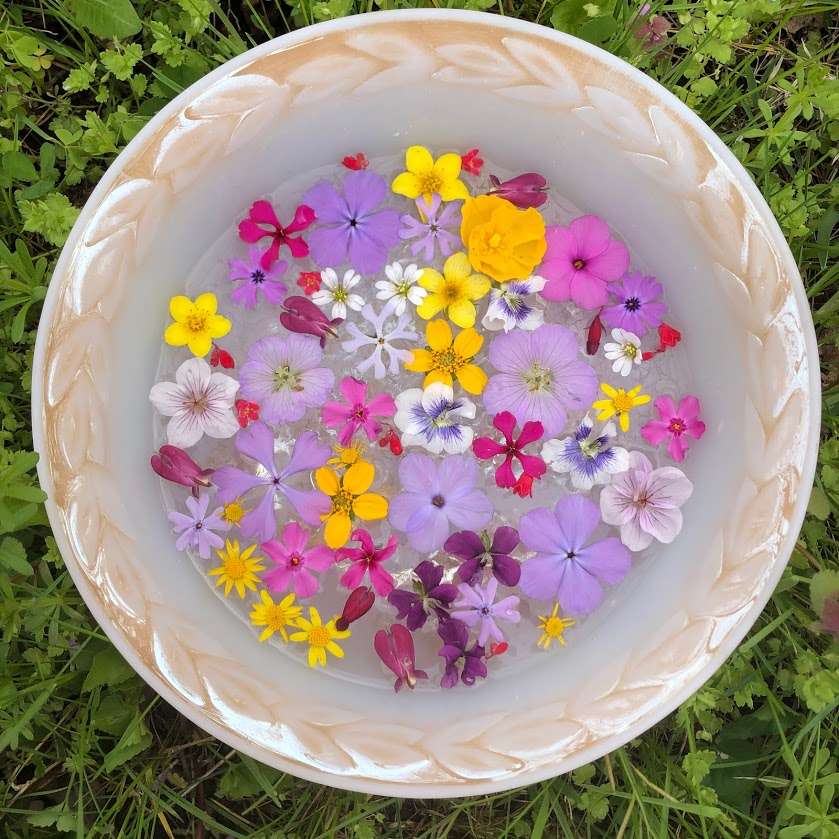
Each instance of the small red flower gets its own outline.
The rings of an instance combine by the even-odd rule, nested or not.
[[[485,658],[490,658],[496,656],[504,654],[509,648],[509,644],[506,642],[499,642],[497,643],[492,643],[490,647],[490,654]]]
[[[461,156],[461,164],[464,171],[476,176],[480,175],[482,168],[484,164],[484,160],[479,157],[480,152],[478,148],[472,148],[465,154]]]
[[[532,497],[532,488],[534,480],[532,476],[523,472],[511,489],[514,493],[520,497]]]
[[[603,331],[603,325],[600,316],[601,309],[595,316],[588,328],[586,346],[586,353],[589,355],[595,355],[598,351],[602,337]]]
[[[232,369],[235,365],[235,363],[232,355],[218,345],[213,344],[209,362],[212,367],[220,366],[225,369]]]
[[[646,351],[642,353],[642,360],[647,361],[670,348],[677,346],[682,337],[679,331],[665,323],[661,323],[658,328],[659,341],[659,345],[657,349],[653,351]]]
[[[297,284],[304,292],[308,296],[313,294],[321,288],[321,276],[319,272],[315,271],[308,271],[306,272],[301,272],[297,280]]]
[[[378,440],[380,447],[389,446],[390,450],[393,455],[398,456],[403,453],[403,449],[399,435],[392,428],[386,427],[384,433]]]
[[[347,168],[354,171],[362,170],[367,168],[369,164],[369,160],[364,153],[359,152],[352,156],[350,155],[344,157],[342,160],[342,165]]]
[[[260,413],[259,404],[241,399],[235,400],[235,408],[239,424],[241,428],[246,428],[250,422],[257,421]]]

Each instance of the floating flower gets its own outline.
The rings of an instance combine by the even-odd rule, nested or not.
[[[392,427],[384,426],[383,432],[379,438],[378,443],[381,448],[388,447],[393,455],[397,456],[402,454],[403,449],[399,434]]]
[[[534,275],[525,280],[512,280],[490,291],[490,302],[482,321],[483,327],[491,331],[498,331],[502,329],[507,332],[517,328],[532,332],[544,323],[544,316],[542,311],[526,299],[544,288],[545,280],[541,277]]]
[[[381,428],[378,417],[392,417],[396,411],[396,405],[391,395],[383,393],[375,395],[368,402],[367,395],[367,384],[359,379],[349,376],[342,379],[339,388],[345,402],[330,401],[325,404],[321,412],[321,421],[328,428],[341,428],[338,435],[339,445],[347,446],[357,431],[363,430],[370,441],[375,440]]]
[[[327,336],[337,337],[336,327],[343,322],[343,318],[339,317],[329,320],[325,314],[311,301],[304,297],[295,295],[286,298],[282,304],[283,310],[279,316],[280,323],[287,329],[292,332],[311,335],[318,338],[321,349],[325,346]]]
[[[376,281],[375,286],[378,290],[376,296],[378,300],[386,301],[391,310],[399,317],[406,311],[408,301],[418,307],[428,292],[417,284],[422,272],[415,263],[404,267],[398,262],[393,262],[384,268],[387,279]]]
[[[343,195],[330,183],[325,181],[317,184],[306,193],[303,200],[315,208],[320,226],[310,234],[309,241],[315,262],[322,268],[332,265],[338,266],[347,262],[362,275],[380,272],[386,263],[389,249],[398,243],[399,213],[393,209],[377,209],[385,197],[388,187],[382,177],[369,171],[352,171],[345,176],[342,183]]]
[[[482,275],[474,273],[465,253],[458,252],[447,259],[443,267],[443,275],[432,268],[424,268],[418,283],[428,292],[417,308],[417,313],[424,319],[428,320],[442,311],[446,312],[451,321],[462,328],[473,327],[476,319],[476,311],[474,302],[486,295],[490,288],[490,281]]]
[[[223,564],[209,571],[209,576],[217,576],[216,587],[224,586],[224,594],[226,598],[234,587],[239,598],[244,598],[246,590],[255,591],[259,580],[258,573],[264,570],[260,557],[252,557],[257,545],[251,545],[241,552],[238,540],[226,540],[224,549],[215,551]]]
[[[201,494],[198,498],[188,497],[185,502],[189,515],[172,510],[167,516],[174,529],[175,533],[180,534],[176,542],[176,549],[182,551],[188,549],[197,549],[200,557],[206,560],[211,556],[211,549],[221,548],[225,542],[213,530],[225,532],[231,526],[221,517],[222,507],[217,508],[208,515],[209,495]]]
[[[378,595],[386,598],[394,588],[393,577],[381,566],[393,556],[398,545],[397,537],[391,535],[386,544],[380,548],[375,547],[370,533],[361,527],[352,532],[352,540],[360,543],[360,548],[342,548],[336,552],[336,561],[350,560],[351,564],[340,579],[340,583],[350,590],[360,586],[365,574],[369,575],[370,582]]]
[[[321,367],[322,351],[316,338],[302,335],[281,336],[270,334],[252,343],[248,351],[247,360],[240,368],[240,395],[247,400],[255,402],[260,406],[260,417],[266,422],[276,424],[301,420],[307,409],[322,406],[334,384],[334,373],[329,368]]]
[[[153,471],[161,477],[176,484],[190,488],[194,496],[198,497],[201,486],[206,488],[211,486],[210,476],[214,473],[214,469],[203,469],[184,451],[179,447],[171,445],[160,446],[159,452],[153,454],[149,460]]]
[[[603,519],[606,523],[620,527],[621,541],[632,551],[639,551],[648,547],[654,539],[667,544],[671,543],[681,530],[683,518],[680,508],[692,495],[693,485],[681,471],[673,466],[654,469],[648,458],[639,452],[631,452],[629,456],[629,467],[627,471],[613,477],[612,483],[601,490],[600,506]]]
[[[435,193],[444,201],[462,200],[470,197],[467,188],[459,178],[461,167],[461,159],[459,155],[452,153],[443,154],[435,161],[428,149],[422,146],[411,146],[406,150],[405,159],[406,170],[394,179],[391,185],[392,192],[414,200],[422,195],[428,203]]]
[[[415,201],[419,214],[419,220],[408,214],[403,214],[400,219],[402,226],[398,234],[402,240],[416,239],[411,246],[411,253],[416,257],[422,250],[425,261],[429,262],[433,260],[438,246],[442,257],[446,257],[458,247],[459,242],[458,237],[448,229],[459,225],[460,207],[455,204],[448,204],[441,209],[442,201],[439,195],[434,194],[429,200],[421,197]]]
[[[378,630],[374,638],[374,648],[381,661],[397,676],[394,686],[394,691],[398,692],[404,684],[413,690],[418,679],[428,679],[427,672],[416,669],[414,645],[411,633],[404,627],[399,624],[393,624],[389,630]]]
[[[613,422],[605,424],[598,435],[593,435],[593,423],[588,413],[581,422],[572,436],[557,440],[549,440],[543,445],[541,455],[552,470],[558,473],[570,473],[571,483],[575,489],[587,492],[596,484],[606,484],[610,482],[613,475],[624,471],[628,468],[629,454],[626,449],[611,444],[611,440],[616,436],[616,428]]]
[[[292,222],[285,227],[281,224],[270,202],[265,200],[257,200],[250,208],[248,218],[241,221],[238,228],[240,240],[249,243],[255,243],[267,237],[271,240],[269,248],[261,254],[260,263],[264,269],[268,270],[278,258],[281,246],[286,245],[294,258],[299,259],[308,255],[309,247],[301,237],[296,237],[289,235],[301,232],[309,227],[316,218],[315,211],[304,203],[296,208]]]
[[[231,369],[235,367],[235,362],[233,356],[227,351],[215,343],[213,344],[210,355],[209,363],[211,367],[216,367],[220,366],[224,369]]]
[[[291,641],[301,643],[308,643],[309,647],[307,660],[309,667],[326,666],[327,651],[337,658],[343,658],[345,652],[335,641],[348,638],[351,634],[350,630],[338,630],[333,619],[324,625],[318,611],[315,607],[309,606],[309,620],[302,617],[297,618],[296,625],[300,630],[289,635]]]
[[[480,151],[478,148],[472,148],[461,156],[461,162],[462,170],[467,172],[472,175],[479,176],[485,161],[479,157]]]
[[[534,208],[520,210],[513,203],[495,195],[486,195],[466,200],[462,209],[461,238],[468,251],[468,258],[474,268],[500,282],[528,277],[543,258],[546,248],[545,225],[540,213]]]
[[[277,261],[269,268],[262,267],[260,249],[253,247],[248,249],[248,256],[246,260],[237,258],[230,260],[228,278],[235,286],[231,296],[233,302],[250,310],[256,306],[260,293],[268,304],[278,304],[282,302],[288,290],[286,284],[278,279],[287,271],[288,264],[284,261]]]
[[[479,470],[476,461],[461,455],[450,455],[439,461],[425,454],[413,453],[405,456],[399,464],[399,476],[403,491],[391,501],[389,520],[392,526],[408,535],[409,542],[416,551],[432,552],[441,548],[448,536],[452,525],[460,529],[478,529],[487,525],[492,515],[493,506],[485,494],[477,488]]]
[[[458,585],[460,597],[453,605],[452,618],[460,620],[470,627],[479,626],[477,642],[483,648],[491,637],[495,642],[502,642],[504,637],[495,620],[517,623],[521,620],[518,610],[519,596],[511,595],[495,602],[499,580],[492,576],[484,586],[463,584]]]
[[[519,530],[523,544],[537,555],[523,562],[520,583],[521,590],[530,597],[541,600],[557,600],[565,611],[573,615],[588,614],[599,605],[603,596],[602,583],[618,583],[625,577],[630,567],[630,553],[618,538],[612,537],[590,543],[591,536],[600,523],[600,515],[596,505],[584,495],[570,495],[559,500],[552,511],[543,507],[530,511],[520,519]]]
[[[170,299],[169,310],[174,322],[168,325],[164,334],[164,341],[171,346],[187,346],[194,356],[205,357],[213,345],[213,340],[227,335],[232,327],[231,321],[217,313],[217,299],[215,294],[207,292],[200,295],[193,301],[183,295],[176,295]]]
[[[478,437],[473,443],[473,452],[480,460],[493,459],[499,455],[505,456],[502,464],[497,467],[495,474],[496,485],[501,488],[517,489],[525,476],[530,481],[523,481],[527,489],[521,489],[517,494],[529,496],[533,480],[541,479],[547,468],[541,457],[524,453],[523,448],[542,439],[544,429],[540,421],[525,422],[518,438],[514,438],[517,418],[507,410],[494,415],[493,426],[503,435],[504,441],[500,443],[488,437]],[[513,460],[518,460],[522,470],[521,474],[517,477],[513,469]]]
[[[467,626],[459,620],[450,619],[439,623],[437,632],[444,644],[437,653],[445,660],[445,671],[441,681],[441,687],[449,689],[455,687],[459,677],[465,686],[473,686],[477,678],[486,678],[487,672],[484,648],[476,643],[467,649],[469,633]],[[462,672],[458,672],[458,663],[462,660]]]
[[[405,390],[396,397],[396,411],[394,422],[401,433],[401,443],[405,446],[420,446],[436,455],[444,451],[448,454],[459,454],[468,450],[472,443],[474,430],[462,421],[475,419],[476,407],[472,401],[464,397],[455,399],[452,387],[442,382],[435,382],[424,389],[416,388]]]
[[[409,371],[426,373],[423,387],[427,387],[435,382],[442,382],[451,386],[455,376],[463,388],[470,394],[482,393],[488,378],[482,369],[470,361],[477,353],[483,344],[483,337],[473,328],[464,329],[454,339],[450,325],[444,320],[440,319],[429,322],[426,327],[427,348],[414,350],[412,358],[404,367]]]
[[[519,208],[525,209],[530,207],[537,208],[543,205],[548,200],[548,188],[546,179],[538,173],[526,173],[502,182],[494,175],[490,175],[490,180],[493,188],[489,191],[488,195],[497,195],[507,200]]]
[[[617,415],[621,430],[625,433],[630,429],[630,414],[632,410],[649,402],[651,398],[648,394],[641,394],[642,385],[638,385],[628,391],[622,388],[615,388],[605,383],[601,383],[600,388],[607,398],[592,402],[592,407],[598,411],[597,420],[608,420]]]
[[[264,628],[259,637],[259,642],[264,642],[278,632],[285,643],[289,638],[286,627],[297,627],[297,619],[301,616],[302,608],[294,603],[296,596],[292,593],[288,594],[278,604],[274,601],[266,590],[262,589],[259,593],[260,598],[259,602],[255,603],[249,616],[252,625]]]
[[[604,322],[611,327],[624,329],[641,337],[650,329],[658,327],[667,311],[667,306],[660,301],[663,291],[662,286],[651,276],[646,276],[638,272],[630,272],[621,280],[610,285],[609,291],[616,302],[605,307],[601,315]]]
[[[588,406],[596,393],[597,379],[592,367],[578,359],[577,339],[570,330],[560,325],[545,324],[532,332],[517,330],[492,338],[489,349],[489,360],[498,373],[490,378],[483,396],[485,408],[492,414],[509,410],[520,422],[541,421],[546,438],[551,437],[564,430],[568,410],[577,410]]]
[[[357,171],[367,169],[369,165],[369,161],[366,155],[361,152],[359,152],[354,155],[348,155],[342,158],[342,165],[350,170]]]
[[[327,464],[341,468],[345,468],[352,465],[362,459],[365,447],[363,440],[352,440],[348,446],[341,446],[339,443],[332,448],[336,455],[328,459]]]
[[[380,495],[368,491],[375,477],[375,469],[373,465],[364,461],[358,461],[347,469],[341,476],[328,467],[320,467],[314,475],[318,487],[329,499],[332,508],[322,516],[325,521],[324,540],[330,548],[336,549],[345,545],[350,536],[353,517],[365,520],[379,520],[388,515],[388,501]]]
[[[539,625],[542,633],[536,645],[546,650],[550,649],[552,643],[555,639],[560,646],[565,646],[566,642],[564,638],[564,633],[566,629],[576,624],[575,619],[564,618],[559,615],[560,603],[555,603],[550,615],[538,616]]]
[[[222,510],[222,518],[226,524],[230,527],[236,526],[237,527],[241,524],[241,520],[248,511],[238,498],[223,505]]]
[[[706,426],[700,418],[701,407],[698,398],[692,395],[686,395],[681,400],[677,410],[671,397],[663,396],[656,399],[654,405],[660,419],[648,421],[640,430],[643,437],[653,446],[658,446],[664,440],[669,438],[667,449],[669,455],[675,462],[682,462],[688,449],[687,435],[698,440],[703,436]]]
[[[591,321],[587,330],[586,347],[586,353],[591,356],[595,355],[599,348],[603,332],[603,324],[600,317],[601,308]]]
[[[457,595],[457,588],[454,584],[442,582],[444,573],[443,567],[429,560],[423,560],[414,569],[413,590],[395,589],[388,595],[388,601],[397,611],[397,619],[406,619],[406,625],[410,631],[416,631],[424,626],[430,614],[434,613],[439,621],[447,620],[449,616],[448,610]]]
[[[419,337],[416,332],[409,328],[411,316],[404,312],[397,316],[387,305],[377,314],[372,305],[368,304],[361,311],[361,316],[367,324],[362,330],[354,321],[347,324],[346,330],[351,337],[340,345],[347,354],[353,354],[363,347],[373,347],[372,354],[355,366],[360,375],[372,368],[375,379],[382,379],[388,374],[394,376],[399,373],[399,363],[409,361],[413,355],[410,350],[394,346],[395,341],[416,341]],[[382,358],[384,353],[388,358],[387,368]]]
[[[251,422],[259,420],[259,404],[241,399],[237,399],[234,404],[238,423],[241,428],[246,428]]]
[[[265,541],[274,537],[277,528],[273,504],[283,495],[307,524],[317,525],[330,506],[319,491],[295,489],[289,482],[294,475],[313,470],[324,464],[329,456],[329,447],[320,443],[315,432],[303,432],[298,436],[286,465],[281,468],[276,464],[273,433],[263,422],[256,422],[237,434],[235,444],[238,451],[246,457],[260,464],[264,468],[256,475],[231,466],[222,467],[213,474],[213,481],[219,489],[219,501],[226,503],[239,499],[255,489],[265,492],[257,506],[243,516],[240,525],[243,535]]]
[[[605,305],[608,300],[608,284],[620,278],[629,266],[629,252],[621,241],[611,239],[608,225],[595,215],[585,215],[574,220],[567,226],[550,226],[547,231],[547,251],[539,272],[548,281],[541,295],[550,300],[571,300],[578,306],[585,309],[594,309]]]
[[[312,295],[312,302],[323,308],[332,304],[331,315],[333,319],[346,319],[348,310],[360,311],[365,303],[364,297],[350,290],[357,286],[361,279],[360,275],[351,269],[345,271],[340,281],[333,268],[326,268],[321,273],[322,287]]]
[[[673,327],[665,323],[660,323],[657,330],[659,337],[658,347],[652,351],[645,351],[642,355],[642,360],[647,361],[655,356],[664,352],[668,349],[675,347],[680,343],[682,337],[680,332]]]
[[[613,362],[612,367],[613,372],[618,373],[625,378],[632,372],[633,365],[639,365],[642,361],[642,355],[640,338],[636,335],[623,329],[617,328],[611,331],[613,341],[604,344],[604,353],[606,358]]]
[[[303,290],[306,295],[310,296],[320,289],[322,280],[320,271],[305,271],[298,274],[297,285]]]
[[[371,588],[366,586],[359,586],[351,591],[345,602],[341,615],[336,620],[336,628],[340,630],[344,630],[348,628],[350,624],[364,616],[374,605],[376,596]]]
[[[484,567],[489,563],[494,577],[504,585],[512,587],[518,584],[520,576],[520,564],[510,555],[519,543],[519,532],[511,527],[503,526],[497,528],[492,537],[485,531],[480,535],[472,531],[462,531],[452,534],[444,543],[444,550],[462,561],[457,573],[459,580],[467,584],[473,584],[480,581]]]
[[[306,549],[311,534],[298,523],[293,521],[285,525],[280,539],[272,539],[262,543],[262,550],[273,562],[275,567],[264,576],[264,583],[271,592],[282,592],[292,588],[299,599],[309,598],[318,592],[319,586],[318,580],[313,572],[321,573],[329,569],[335,561],[335,553],[321,544]]]

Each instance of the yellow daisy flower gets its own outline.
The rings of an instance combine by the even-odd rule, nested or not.
[[[302,607],[294,604],[295,594],[290,592],[279,603],[275,603],[267,591],[263,588],[259,593],[261,602],[255,603],[249,615],[252,625],[259,627],[265,627],[259,637],[259,641],[263,642],[272,636],[275,632],[279,632],[285,643],[289,640],[286,626],[297,627],[297,620],[301,617]]]
[[[313,668],[317,665],[326,666],[327,651],[338,658],[344,657],[344,652],[335,641],[350,637],[351,633],[349,629],[341,631],[336,628],[334,618],[324,625],[316,608],[310,605],[309,610],[309,621],[302,617],[297,618],[297,625],[301,631],[290,634],[290,641],[309,644],[308,657],[308,665]]]
[[[328,547],[335,549],[342,547],[349,539],[353,516],[365,520],[377,520],[386,517],[388,510],[388,502],[383,496],[367,491],[372,484],[375,476],[375,466],[365,461],[357,461],[340,476],[333,470],[325,466],[315,470],[315,480],[318,488],[331,498],[332,510],[323,517],[325,521],[324,539]]]
[[[164,338],[167,344],[174,346],[187,346],[195,356],[203,357],[209,352],[214,339],[227,335],[231,328],[231,321],[217,313],[217,299],[215,294],[207,292],[198,296],[194,302],[185,296],[179,295],[172,297],[169,304],[170,314],[174,321],[165,329]]]
[[[450,320],[462,329],[474,326],[476,318],[476,310],[474,302],[485,296],[491,288],[490,280],[481,274],[474,273],[465,252],[452,254],[445,262],[442,275],[433,268],[424,268],[417,283],[429,292],[417,308],[417,314],[427,321],[445,309]]]
[[[261,557],[251,557],[257,546],[253,544],[240,553],[240,548],[238,540],[226,540],[225,549],[216,551],[223,565],[209,571],[209,576],[217,576],[216,586],[224,585],[224,594],[226,598],[234,586],[239,597],[244,598],[246,589],[255,592],[259,581],[258,573],[266,569],[261,563]]]
[[[223,506],[221,518],[231,526],[239,526],[242,519],[248,511],[241,503],[239,499],[237,498]]]
[[[627,391],[623,388],[614,388],[605,383],[601,383],[600,389],[608,398],[593,402],[592,407],[598,411],[597,420],[608,420],[617,414],[620,427],[623,432],[627,432],[630,427],[630,412],[636,408],[649,402],[651,398],[649,394],[641,394],[641,384]]]
[[[393,181],[391,187],[393,192],[415,200],[422,194],[427,204],[431,201],[431,196],[436,193],[443,201],[464,200],[470,196],[464,183],[459,180],[461,169],[461,157],[453,153],[443,154],[435,162],[427,148],[420,146],[413,146],[407,149],[405,157],[406,172],[399,174]]]
[[[346,468],[361,460],[365,446],[362,440],[358,439],[351,442],[349,446],[345,447],[340,445],[335,445],[333,448],[335,455],[327,460],[327,464],[342,468]]]
[[[442,382],[452,387],[454,376],[469,394],[480,394],[486,385],[488,378],[482,369],[470,361],[482,347],[483,337],[472,327],[464,329],[454,339],[450,325],[445,320],[439,319],[427,323],[426,330],[427,348],[413,350],[412,360],[404,365],[408,371],[425,373],[424,388],[435,382]]]
[[[565,646],[564,632],[566,628],[573,626],[577,622],[573,619],[560,617],[558,613],[559,611],[559,603],[555,603],[552,611],[549,616],[539,616],[539,626],[542,630],[542,634],[537,642],[537,646],[547,650],[550,649],[552,643],[555,639],[561,646]]]

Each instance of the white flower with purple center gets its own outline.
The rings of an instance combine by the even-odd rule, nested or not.
[[[632,332],[619,328],[614,328],[611,333],[613,342],[607,342],[604,346],[605,357],[612,362],[612,370],[624,377],[630,374],[634,365],[639,365],[642,361],[641,339]]]
[[[616,427],[612,421],[604,425],[599,435],[594,435],[593,422],[587,414],[572,436],[557,440],[550,440],[543,445],[541,455],[552,470],[558,473],[569,473],[572,485],[578,490],[589,491],[596,484],[609,484],[613,475],[626,471],[629,465],[629,452],[621,447],[611,445],[611,441],[616,435]]]
[[[332,305],[330,317],[346,319],[348,308],[359,312],[366,303],[362,296],[351,291],[361,280],[361,276],[351,269],[347,270],[340,279],[334,269],[327,268],[321,271],[322,288],[312,295],[312,301],[317,305],[322,308]]]
[[[412,356],[411,350],[394,346],[395,341],[417,341],[419,336],[409,327],[411,316],[403,311],[399,316],[386,304],[380,313],[376,313],[372,305],[367,303],[360,312],[365,322],[363,329],[353,322],[347,323],[345,327],[351,338],[341,343],[342,349],[346,352],[352,354],[365,346],[373,346],[373,352],[364,360],[356,366],[356,370],[363,374],[372,367],[375,379],[382,379],[388,374],[397,375],[399,371],[399,362],[408,362]],[[388,363],[387,368],[382,358],[383,354],[387,355]]]
[[[212,531],[228,531],[231,525],[222,518],[222,507],[218,507],[208,516],[209,495],[203,493],[197,498],[188,496],[185,502],[189,515],[174,510],[168,514],[168,518],[173,527],[175,533],[179,534],[176,544],[176,550],[197,549],[200,557],[204,559],[210,559],[211,549],[223,548],[224,540]]]
[[[471,448],[474,432],[472,428],[464,424],[463,420],[473,420],[476,415],[476,405],[470,400],[463,397],[454,398],[453,387],[437,381],[425,389],[415,388],[406,390],[396,396],[397,411],[393,421],[402,434],[401,441],[404,446],[420,446],[436,455],[444,451],[448,454],[461,454]]]
[[[506,333],[516,328],[531,331],[536,329],[544,323],[544,316],[542,310],[526,300],[529,296],[538,293],[544,288],[546,280],[539,276],[533,275],[527,279],[510,281],[491,291],[488,309],[482,320],[482,325],[491,332],[503,329]]]
[[[398,262],[393,262],[384,268],[387,279],[376,281],[375,286],[378,290],[376,294],[376,299],[386,301],[388,305],[396,314],[401,316],[405,312],[408,301],[415,306],[419,305],[427,295],[428,291],[417,284],[423,272],[416,264],[410,264],[404,267]]]

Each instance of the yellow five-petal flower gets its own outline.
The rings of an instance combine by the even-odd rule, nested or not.
[[[641,394],[641,384],[627,391],[623,388],[614,388],[605,383],[601,383],[600,389],[608,398],[595,401],[591,407],[598,411],[597,420],[607,420],[616,415],[618,416],[619,424],[622,431],[627,432],[630,427],[630,412],[637,407],[649,402],[651,398],[649,394]]]
[[[312,606],[309,610],[309,621],[301,617],[297,619],[296,623],[300,631],[290,634],[290,641],[309,644],[308,657],[308,666],[313,667],[326,665],[327,651],[338,658],[344,657],[344,652],[335,641],[350,637],[351,630],[337,630],[334,618],[324,625],[316,608]]]
[[[470,361],[482,347],[483,337],[473,328],[464,329],[454,339],[450,325],[445,320],[439,319],[428,323],[426,327],[426,338],[429,348],[413,350],[412,359],[404,365],[407,370],[426,373],[423,387],[427,387],[435,382],[443,382],[451,387],[454,376],[469,394],[480,394],[486,385],[488,377],[480,367]]]
[[[393,192],[414,199],[422,195],[428,205],[433,194],[438,194],[443,201],[464,200],[470,196],[464,183],[459,180],[461,169],[461,159],[459,155],[452,153],[443,154],[435,161],[428,149],[422,146],[412,146],[406,150],[405,163],[407,171],[400,174],[393,180],[391,188]]]
[[[552,643],[555,639],[560,646],[565,646],[564,631],[577,623],[574,619],[559,617],[559,603],[555,603],[552,610],[551,615],[538,616],[539,626],[543,631],[536,645],[546,650],[550,648]]]
[[[224,585],[224,594],[226,598],[234,586],[239,597],[244,598],[246,589],[254,591],[259,580],[258,573],[265,569],[261,562],[261,557],[251,557],[257,546],[251,545],[240,553],[240,546],[238,540],[226,540],[225,549],[216,551],[222,562],[220,566],[209,571],[209,575],[218,577],[215,585],[219,586]]]
[[[272,598],[266,590],[262,589],[259,594],[261,602],[255,603],[249,615],[251,623],[258,627],[265,627],[259,637],[259,641],[263,642],[272,636],[275,632],[279,632],[285,643],[290,639],[286,630],[287,626],[297,627],[297,620],[301,617],[302,611],[301,606],[295,604],[295,593],[289,593],[278,603],[274,602]]]
[[[166,343],[175,346],[187,346],[195,356],[203,357],[210,351],[213,340],[227,335],[231,328],[231,321],[217,313],[217,299],[215,294],[208,292],[200,295],[193,301],[182,295],[171,297],[169,305],[170,314],[174,321],[165,329],[164,338]]]
[[[466,328],[474,326],[476,318],[475,302],[487,294],[491,286],[490,279],[480,274],[474,273],[465,252],[460,252],[449,256],[444,265],[442,275],[433,268],[424,268],[418,282],[420,286],[429,292],[417,308],[417,313],[427,321],[445,309],[451,321],[461,328]]]

